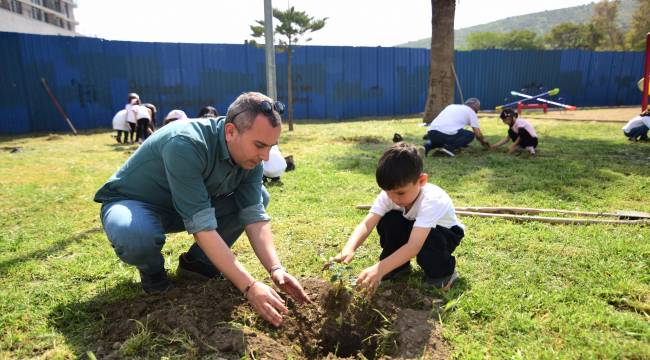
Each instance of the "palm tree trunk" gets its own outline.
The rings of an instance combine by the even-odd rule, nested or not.
[[[428,91],[423,118],[426,123],[431,122],[445,107],[453,102],[454,98],[454,79],[452,71],[452,65],[454,61],[454,32],[455,0],[431,0],[432,8],[432,27]]]
[[[289,131],[293,131],[293,105],[292,82],[292,47],[288,45],[287,60],[287,75],[288,105],[288,115]]]

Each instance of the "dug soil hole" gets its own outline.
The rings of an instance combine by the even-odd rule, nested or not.
[[[441,337],[439,324],[431,316],[439,304],[438,300],[400,283],[384,285],[369,302],[347,288],[335,286],[321,279],[303,279],[302,284],[314,304],[298,305],[288,298],[287,305],[290,310],[280,328],[274,328],[257,316],[238,292],[228,281],[216,280],[205,283],[182,282],[171,292],[157,296],[147,296],[102,306],[97,313],[102,326],[89,348],[98,358],[134,358],[187,357],[205,359],[335,359],[356,358],[379,359],[445,359],[449,357],[448,347]]]

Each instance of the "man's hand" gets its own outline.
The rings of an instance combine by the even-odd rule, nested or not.
[[[248,289],[246,293],[247,299],[255,311],[266,320],[278,328],[283,320],[281,313],[286,314],[288,310],[285,305],[284,301],[274,289],[261,282],[255,281]]]
[[[364,291],[370,296],[376,291],[380,283],[383,276],[379,270],[378,264],[369,267],[362,271],[360,275],[357,277],[356,282],[357,287],[362,291]]]
[[[311,303],[311,301],[300,284],[297,279],[288,273],[282,268],[272,272],[272,279],[276,286],[277,286],[299,303]]]

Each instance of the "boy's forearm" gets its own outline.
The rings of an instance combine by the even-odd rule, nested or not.
[[[362,222],[355,229],[349,238],[344,247],[344,249],[352,252],[356,250],[365,240],[369,234],[369,230],[366,225],[366,224]]]
[[[422,244],[418,245],[410,242],[401,247],[396,251],[392,254],[378,263],[378,267],[382,277],[391,271],[408,262],[417,255],[422,247]]]

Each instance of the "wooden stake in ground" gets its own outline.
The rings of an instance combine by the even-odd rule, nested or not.
[[[496,207],[460,207],[456,209],[456,214],[462,216],[491,217],[519,221],[533,221],[556,224],[571,224],[575,225],[598,224],[627,224],[650,225],[650,214],[642,212],[632,211],[617,211],[612,213],[602,212],[595,212],[573,211],[550,209],[518,208]],[[541,214],[543,213],[550,213],[569,214],[577,216],[613,217],[618,219],[602,219],[574,218],[554,217],[523,215],[521,214]],[[371,205],[357,205],[356,209],[370,209]]]
[[[75,128],[63,109],[50,89],[45,78],[41,78],[41,81],[45,89],[55,106],[70,128],[74,134],[74,136],[78,134]]]

